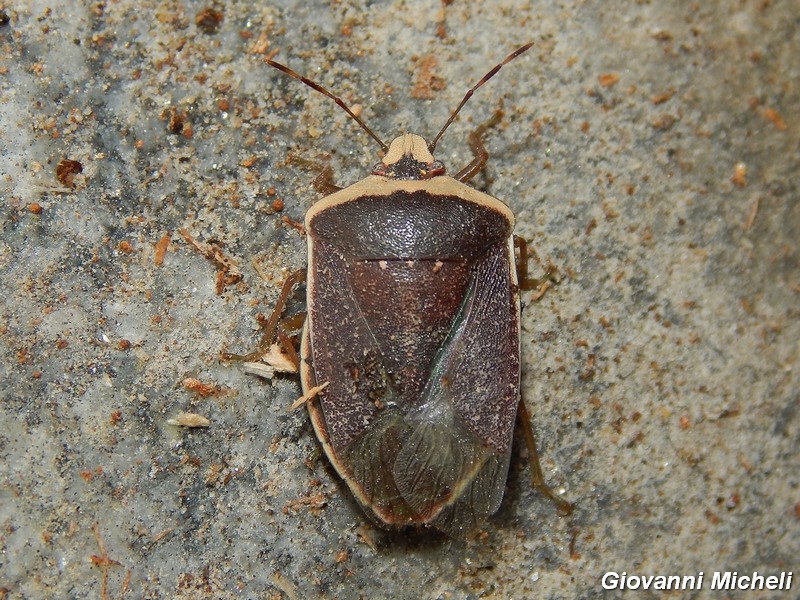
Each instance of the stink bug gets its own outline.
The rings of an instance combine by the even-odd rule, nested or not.
[[[564,509],[570,506],[545,486],[535,453],[535,444],[520,393],[520,305],[515,249],[513,213],[503,202],[464,184],[484,166],[488,157],[481,138],[494,119],[470,136],[474,160],[454,177],[445,176],[445,166],[433,157],[436,144],[472,94],[504,66],[531,47],[530,43],[514,51],[472,87],[430,144],[418,135],[404,133],[387,146],[342,101],[320,85],[269,59],[265,62],[333,99],[383,148],[383,157],[368,177],[342,190],[325,183],[335,191],[312,206],[304,218],[308,245],[307,316],[303,330],[299,366],[304,396],[316,433],[328,458],[369,515],[385,526],[427,525],[454,535],[470,529],[497,510],[503,497],[518,406],[527,429],[535,484]],[[285,284],[267,336],[276,337],[277,317],[300,273]]]

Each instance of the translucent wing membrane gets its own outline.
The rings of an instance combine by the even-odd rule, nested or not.
[[[399,453],[394,466],[394,478],[401,495],[417,514],[435,521],[436,526],[450,533],[472,526],[497,510],[502,499],[510,452],[511,431],[500,431],[495,439],[487,439],[473,430],[476,407],[503,404],[510,406],[517,394],[516,376],[505,376],[508,364],[494,364],[498,360],[507,362],[509,356],[492,351],[493,346],[515,345],[516,335],[507,320],[494,318],[492,303],[496,297],[507,303],[509,294],[495,288],[503,281],[501,260],[492,252],[475,271],[474,278],[450,332],[435,360],[419,406],[408,412],[405,420],[415,428]],[[485,277],[486,272],[496,272],[499,268],[501,277]],[[488,376],[481,377],[476,367]],[[493,417],[504,416],[501,411]]]

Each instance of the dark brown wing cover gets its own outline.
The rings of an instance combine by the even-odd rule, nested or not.
[[[512,226],[506,217],[492,208],[457,197],[398,191],[388,195],[365,196],[321,210],[309,223],[308,234],[313,243],[309,269],[309,337],[311,369],[316,383],[330,383],[311,410],[330,458],[360,501],[383,522],[391,525],[430,524],[451,534],[467,529],[496,510],[503,496],[519,392],[519,322],[509,243]]]

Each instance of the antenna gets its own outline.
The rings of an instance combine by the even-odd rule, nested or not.
[[[315,82],[299,74],[286,66],[266,58],[265,62],[269,65],[300,81],[306,85],[332,99],[376,141],[384,152],[388,151],[388,146],[347,106],[343,100]]]
[[[535,43],[529,42],[516,50],[509,55],[500,63],[496,65],[476,84],[467,92],[460,103],[439,132],[430,143],[428,148],[432,155],[438,141],[451,124],[452,124],[462,108],[471,97],[475,91],[490,80],[502,67],[516,58],[531,48]]]

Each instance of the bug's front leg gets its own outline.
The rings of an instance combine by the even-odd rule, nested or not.
[[[344,189],[335,183],[334,179],[333,168],[326,162],[329,157],[322,159],[311,159],[304,156],[291,155],[286,162],[296,163],[312,171],[318,171],[319,174],[313,180],[312,185],[316,191],[322,195],[323,197]]]
[[[316,191],[324,196],[332,194],[344,188],[335,184],[333,177],[333,169],[330,165],[326,165],[315,178],[313,181],[313,186]]]
[[[453,177],[459,181],[465,183],[482,170],[489,158],[489,154],[485,146],[483,139],[487,131],[498,123],[504,114],[502,110],[497,110],[490,119],[485,122],[468,135],[468,141],[473,157],[472,161]]]

